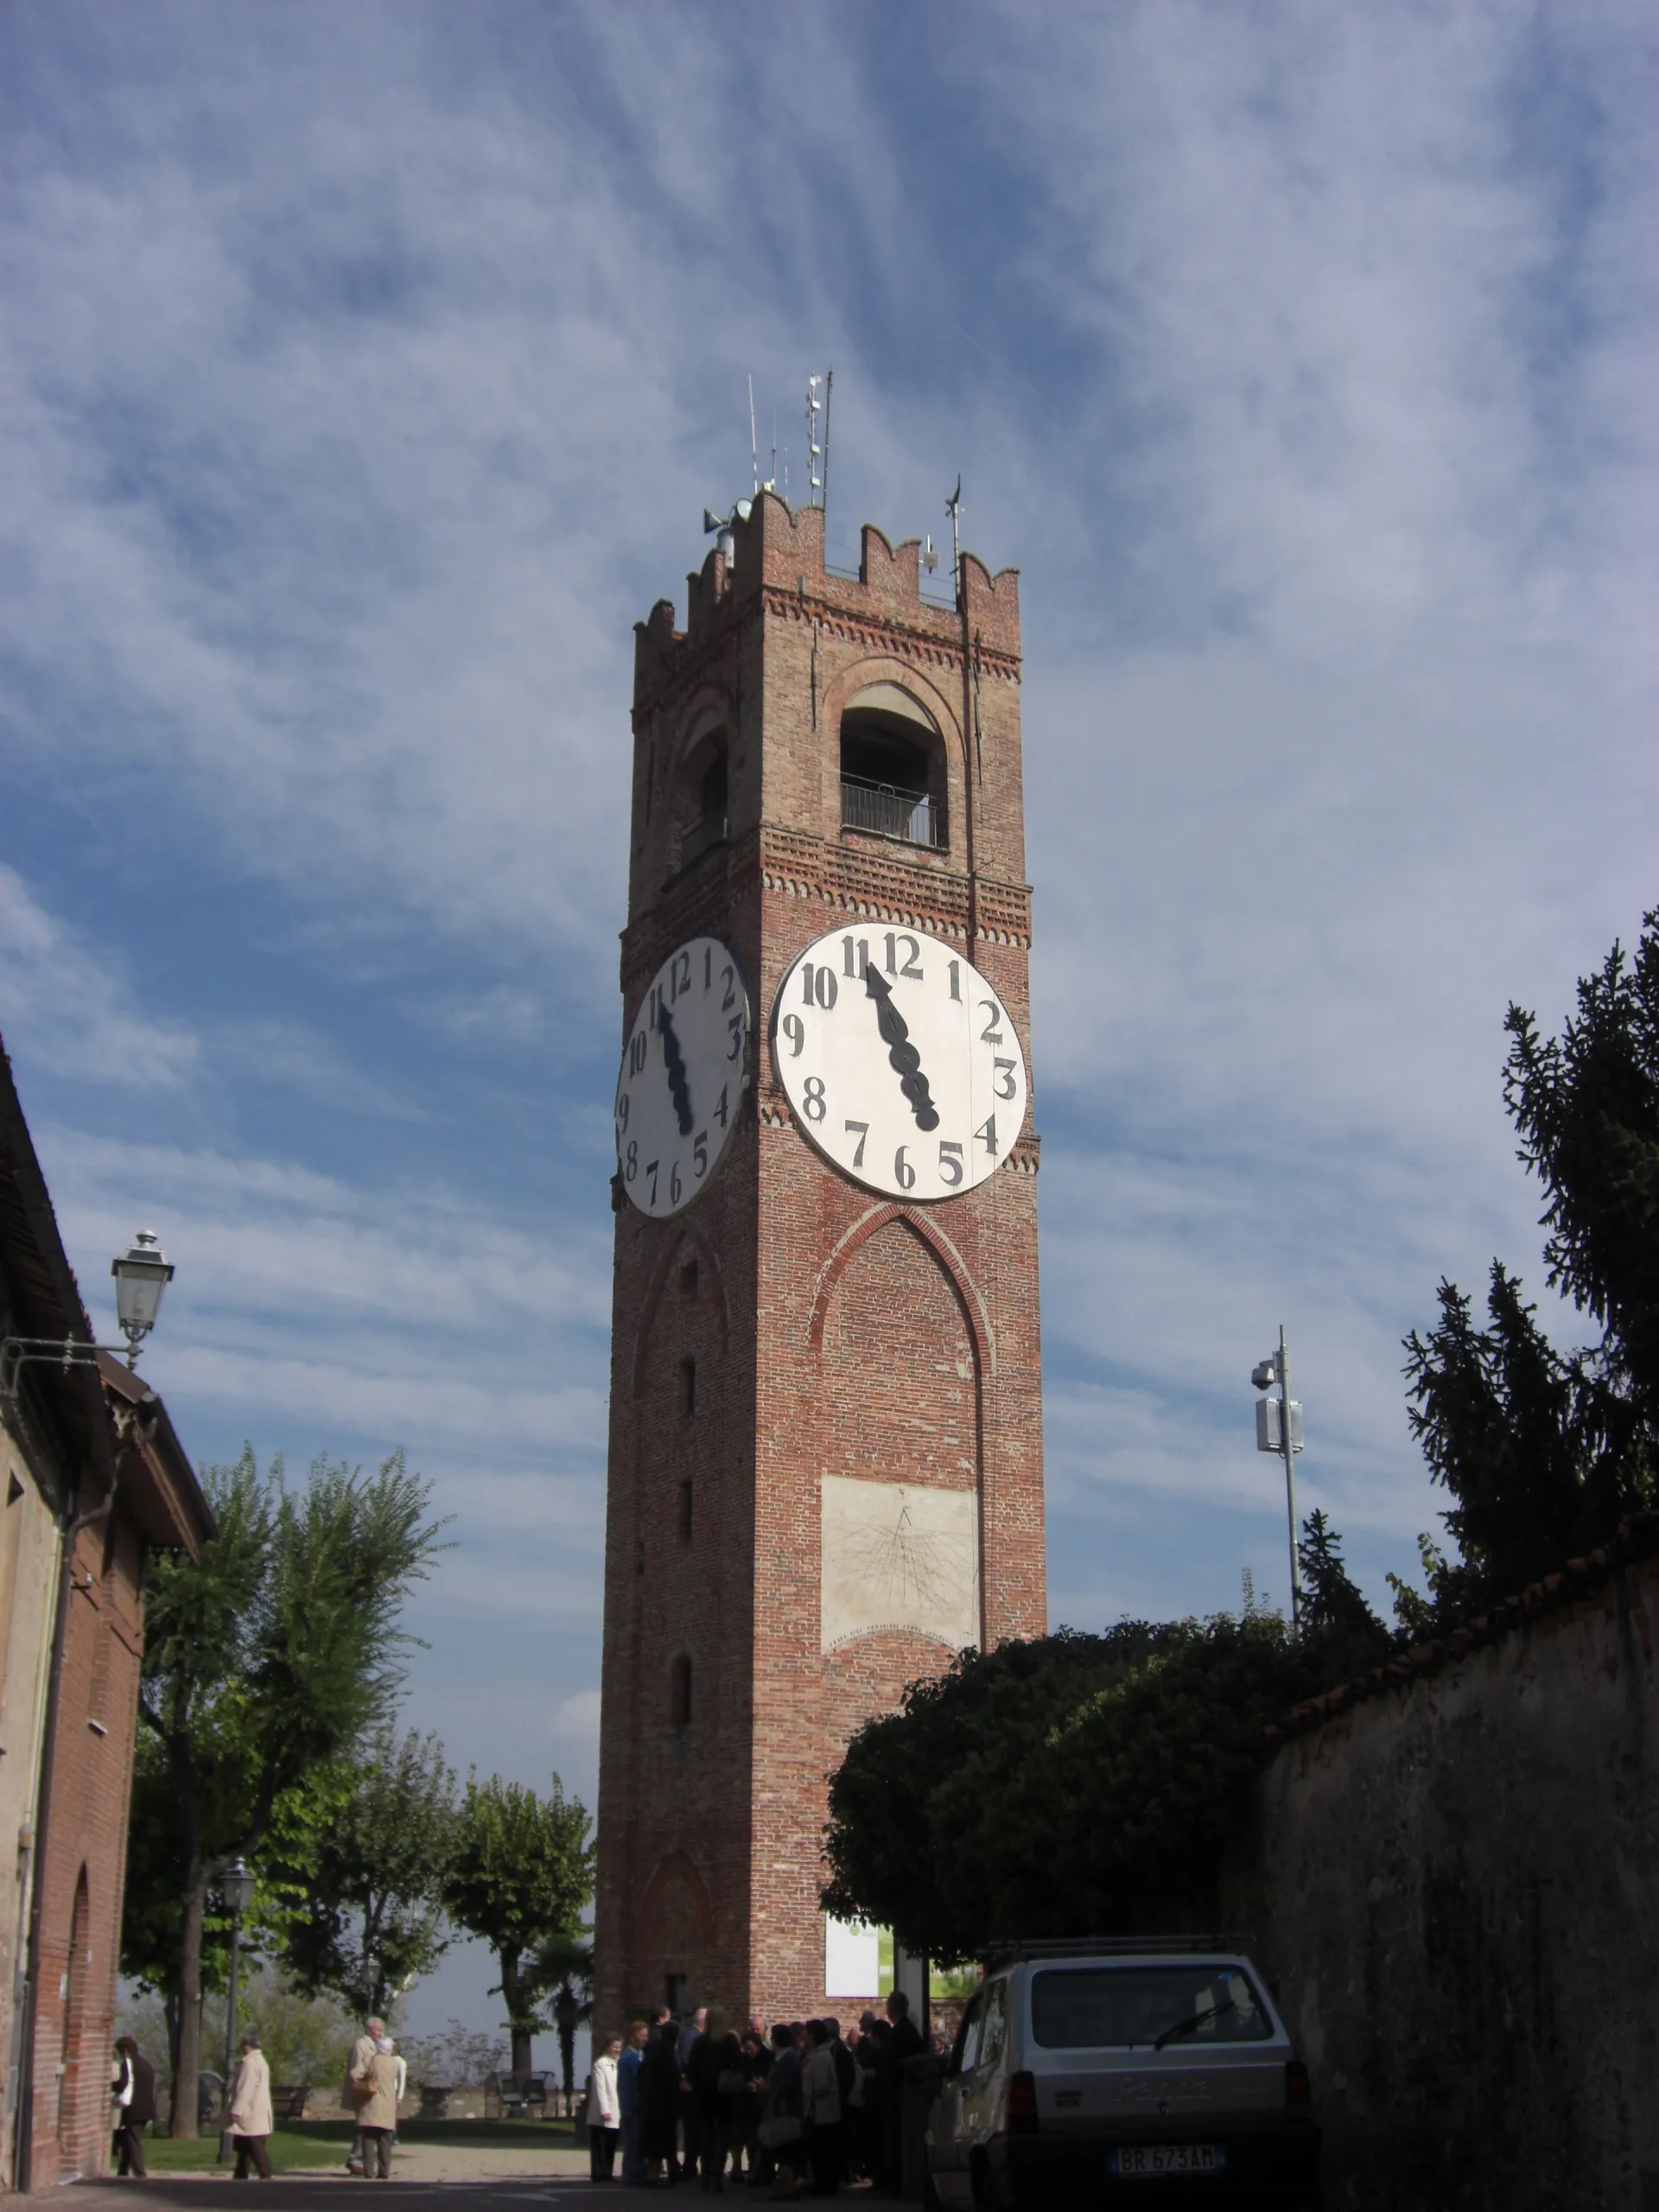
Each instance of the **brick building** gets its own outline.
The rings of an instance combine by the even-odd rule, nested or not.
[[[1035,1174],[1039,1151],[1027,1103],[1030,895],[1024,874],[1017,575],[963,556],[954,606],[923,597],[915,541],[894,548],[867,526],[857,579],[825,571],[822,513],[764,493],[690,579],[686,629],[664,601],[637,629],[629,906],[620,964],[628,1042],[620,1085],[596,1934],[598,2024],[665,1997],[778,2017],[851,2009],[879,1996],[874,1941],[827,1926],[818,1904],[826,1784],[850,1732],[960,1649],[1046,1629]],[[702,1004],[716,1007],[734,1084],[707,1072]]]
[[[3,1053],[0,1053],[0,2049],[5,2056],[4,2177],[13,2187],[37,2189],[108,2170],[110,2071],[142,1638],[143,1566],[151,1546],[184,1547],[194,1556],[213,1527],[209,1510],[159,1397],[119,1360],[96,1351]],[[20,1357],[23,1339],[70,1344],[71,1357]]]

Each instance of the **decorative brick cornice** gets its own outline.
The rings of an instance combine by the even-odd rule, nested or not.
[[[958,630],[924,631],[887,617],[861,616],[828,599],[769,588],[762,594],[766,614],[772,619],[799,623],[817,621],[827,634],[849,642],[890,650],[899,658],[961,671],[964,662],[964,647]],[[1017,683],[1020,681],[1020,663],[1016,657],[981,646],[975,652],[981,675]],[[949,610],[940,609],[941,615],[950,621]]]

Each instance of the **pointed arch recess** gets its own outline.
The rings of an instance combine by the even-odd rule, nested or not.
[[[690,1904],[696,1925],[694,1939],[704,1958],[712,1946],[714,1928],[713,1904],[709,1887],[694,1860],[685,1852],[674,1850],[661,1857],[649,1878],[639,1909],[638,1923],[648,1944],[655,1941],[665,1944],[670,1931],[657,1925],[663,1906],[676,1887],[683,1891]]]
[[[696,1255],[700,1266],[706,1262],[709,1279],[718,1294],[716,1310],[723,1347],[729,1338],[731,1319],[728,1292],[715,1248],[695,1224],[686,1224],[677,1236],[664,1245],[650,1277],[636,1332],[632,1365],[631,1395],[636,1401],[644,1396],[647,1380],[646,1351],[667,1282],[689,1248]]]
[[[831,1299],[836,1285],[859,1249],[881,1228],[896,1219],[914,1233],[940,1266],[952,1287],[973,1342],[976,1368],[982,1384],[995,1373],[995,1337],[982,1303],[962,1256],[952,1243],[927,1216],[896,1202],[874,1205],[849,1228],[819,1272],[809,1314],[808,1338],[815,1357],[822,1359],[823,1334]]]

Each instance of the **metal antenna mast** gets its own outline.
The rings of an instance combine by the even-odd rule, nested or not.
[[[947,512],[951,519],[953,539],[953,578],[956,602],[959,609],[963,601],[961,574],[960,519],[962,509],[962,480],[959,474],[956,488],[947,501]]]
[[[752,372],[747,379],[749,409],[751,429],[752,465],[754,493],[757,496],[760,486],[758,467],[758,447]]]
[[[823,450],[819,441],[817,417],[824,404],[818,396],[818,387],[823,379],[813,374],[808,380],[805,411],[807,434],[808,505],[822,503],[814,495],[822,494],[823,480],[820,467]]]
[[[830,406],[833,387],[833,365],[826,372],[825,385],[823,473],[820,504],[826,514],[825,527],[827,546],[827,485],[828,481],[830,421]]]
[[[1281,1323],[1277,1350],[1258,1363],[1252,1372],[1252,1386],[1264,1392],[1276,1384],[1281,1393],[1278,1400],[1264,1397],[1256,1402],[1257,1449],[1282,1455],[1285,1465],[1293,1626],[1300,1627],[1301,1594],[1295,1495],[1294,1456],[1304,1449],[1302,1408],[1290,1397],[1290,1375],[1287,1332]]]

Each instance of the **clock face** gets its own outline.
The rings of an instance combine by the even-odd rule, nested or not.
[[[721,940],[698,936],[675,951],[661,966],[645,995],[623,1055],[614,1107],[618,1167],[626,1193],[642,1211],[657,1218],[673,1215],[690,1204],[707,1184],[731,1133],[747,1077],[750,1006],[735,957]]]
[[[772,1046],[778,1071],[799,1126],[811,1142],[850,1177],[876,1191],[918,1200],[945,1199],[980,1183],[1006,1159],[1024,1123],[1028,1087],[1022,1050],[1007,1007],[977,970],[947,944],[929,936],[867,925],[831,932],[805,950],[783,979],[772,1016]]]

